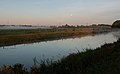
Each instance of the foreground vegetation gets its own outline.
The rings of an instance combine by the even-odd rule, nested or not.
[[[113,43],[107,44],[104,45],[100,47],[95,49],[96,50],[88,49],[86,51],[75,53],[68,55],[70,56],[65,57],[60,60],[54,62],[48,61],[43,61],[40,65],[39,67],[33,66],[30,71],[29,71],[22,66],[24,65],[18,64],[17,64],[13,66],[3,66],[0,70],[0,74],[120,74],[120,38],[118,41]]]

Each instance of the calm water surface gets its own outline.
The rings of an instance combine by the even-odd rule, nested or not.
[[[104,34],[102,34],[91,36],[87,36],[79,38],[71,38],[58,40],[42,42],[30,44],[25,44],[12,46],[8,46],[3,48],[2,46],[0,49],[0,66],[5,64],[6,65],[12,65],[18,63],[24,64],[24,65],[28,67],[32,65],[33,65],[33,58],[36,57],[38,61],[45,59],[50,59],[57,60],[63,57],[64,56],[66,56],[70,54],[71,53],[75,53],[78,51],[76,50],[82,51],[87,48],[92,48],[92,49],[102,46],[100,45],[104,45],[106,43],[112,43],[116,41],[120,38],[120,33],[119,31],[117,32],[112,32]]]

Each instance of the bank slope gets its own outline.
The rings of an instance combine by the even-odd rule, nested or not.
[[[32,70],[28,71],[24,68],[23,69],[23,65],[19,64],[17,64],[13,66],[3,66],[0,70],[0,74],[120,74],[120,39],[116,42],[112,43],[103,45],[103,46],[94,50],[90,49],[85,50],[87,51],[82,52],[74,53],[69,55],[69,56],[62,58],[62,59],[55,62],[49,61],[50,60],[42,61],[42,62],[39,67],[34,67],[36,66],[31,67],[31,69]]]
[[[46,74],[48,73],[53,74],[120,74],[120,40],[117,40],[119,41],[110,44],[106,44],[100,48],[94,49],[96,50],[90,50],[92,49],[87,50],[84,52],[79,52],[76,54],[70,54],[68,57],[64,58],[57,62],[53,63],[52,64],[47,66],[48,65],[42,64],[43,65],[35,70],[37,71],[33,70],[36,68],[32,68],[32,71],[36,73],[37,74],[37,73]]]

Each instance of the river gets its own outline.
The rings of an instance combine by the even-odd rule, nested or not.
[[[118,32],[113,32],[101,34],[94,35],[90,36],[86,36],[78,38],[72,38],[64,39],[49,41],[35,43],[29,44],[24,44],[12,46],[0,47],[0,66],[5,65],[3,64],[8,65],[12,65],[18,63],[24,64],[27,67],[29,67],[33,65],[33,58],[35,58],[35,56],[38,61],[39,61],[47,59],[57,60],[72,53],[77,53],[79,51],[85,51],[85,49],[94,49],[101,46],[102,45],[104,45],[106,43],[112,43],[116,41],[120,38],[120,31],[116,31]]]

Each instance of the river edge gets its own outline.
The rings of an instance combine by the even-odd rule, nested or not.
[[[102,73],[105,74],[119,74],[120,72],[120,38],[117,42],[106,44],[93,50],[94,49],[86,49],[86,51],[79,52],[78,50],[78,53],[73,53],[68,56],[61,59],[57,61],[53,62],[50,60],[45,60],[39,65],[41,66],[36,67],[36,65],[32,66],[29,72],[26,68],[23,68],[25,67],[21,64],[16,64],[12,66],[5,66],[1,67],[0,72],[0,74],[6,74],[4,73],[11,74],[16,74],[17,71],[17,74],[49,74],[47,73],[52,74],[99,74],[97,73],[102,74]]]

